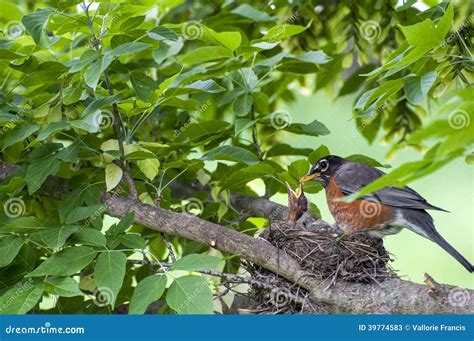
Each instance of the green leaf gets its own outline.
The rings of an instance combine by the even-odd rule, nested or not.
[[[346,157],[345,158],[351,161],[362,163],[369,165],[373,167],[379,167],[390,168],[391,166],[387,164],[382,164],[376,160],[370,157],[364,155],[358,154],[354,154]]]
[[[289,25],[285,23],[284,24],[280,24],[273,27],[264,35],[263,39],[264,39],[270,42],[275,42],[300,33],[306,30],[308,26],[306,27],[301,26],[297,25]]]
[[[160,103],[161,107],[168,106],[175,107],[188,111],[196,111],[199,107],[199,102],[195,100],[191,99],[183,99],[176,97],[169,97],[167,98]]]
[[[75,246],[63,250],[54,254],[41,263],[38,267],[29,274],[28,277],[53,275],[60,276],[67,276],[75,274],[90,264],[95,257],[97,252],[89,247],[83,246]]]
[[[200,276],[183,276],[175,279],[168,290],[166,296],[166,301],[171,308],[180,314],[213,314],[213,296],[211,290],[210,290],[206,280]]]
[[[49,175],[55,175],[59,170],[61,162],[52,155],[51,155],[33,161],[28,167],[26,171],[25,178],[26,183],[27,181],[28,192],[30,195],[38,190],[42,185]]]
[[[58,249],[62,247],[65,243],[68,237],[74,233],[78,230],[78,226],[71,225],[67,225],[61,227],[51,228],[39,231],[30,235],[30,239],[47,247],[53,249]]]
[[[234,121],[234,126],[235,136],[237,136],[245,130],[253,126],[257,121],[258,120],[252,120],[243,118],[239,118]]]
[[[273,167],[269,165],[265,164],[257,164],[241,169],[227,177],[223,184],[223,189],[238,190],[242,190],[246,183],[255,179],[260,178],[264,178],[272,175],[274,171]]]
[[[9,218],[2,215],[2,219],[0,219],[0,232],[4,233],[8,233],[12,232],[17,233],[30,233],[39,230],[44,229],[49,227],[49,225],[37,218],[32,216],[26,217]]]
[[[23,124],[16,127],[7,133],[4,141],[3,148],[4,149],[20,141],[26,140],[27,138],[37,131],[40,127],[38,125],[31,123],[27,122]]]
[[[159,160],[155,158],[149,158],[151,159],[139,160],[137,161],[137,165],[141,172],[150,180],[152,180],[158,175],[160,164]]]
[[[295,123],[283,128],[285,130],[296,134],[313,136],[328,135],[330,132],[326,126],[322,123],[317,120],[314,120],[314,121],[308,124]]]
[[[68,105],[70,105],[77,102],[82,99],[85,99],[85,95],[83,91],[82,82],[76,82],[78,83],[73,83],[68,86],[63,92],[62,97],[63,104]]]
[[[158,94],[160,96],[165,93],[165,92],[168,88],[180,75],[182,71],[182,68],[179,72],[163,81],[161,84],[160,82]]]
[[[177,34],[172,30],[166,27],[162,26],[159,26],[147,32],[147,36],[153,39],[160,41],[177,41],[179,38]]]
[[[70,62],[71,66],[71,67],[68,72],[71,73],[75,73],[80,71],[86,67],[86,66],[95,61],[98,57],[97,53],[95,51],[87,49],[81,56],[79,60],[74,60]]]
[[[200,139],[204,137],[207,138],[214,135],[218,134],[222,134],[226,129],[230,127],[230,123],[223,121],[219,121],[207,121],[200,123],[194,123],[189,125],[176,139],[177,142],[195,141]]]
[[[43,289],[39,286],[31,279],[27,280],[24,280],[18,283],[3,294],[0,299],[0,314],[25,314],[35,307],[41,298],[43,294]]]
[[[106,70],[113,60],[111,56],[105,55],[97,59],[94,63],[90,65],[84,74],[84,80],[88,86],[95,90],[99,81],[101,74]]]
[[[239,147],[224,145],[226,146],[221,146],[214,149],[208,152],[201,157],[202,160],[225,160],[246,163],[244,164],[252,165],[257,164],[259,161],[258,157],[253,153],[243,148]]]
[[[101,127],[100,125],[103,119],[101,110],[96,110],[81,119],[72,121],[70,121],[71,126],[84,130],[91,133],[96,133],[101,131]]]
[[[45,30],[45,27],[49,18],[54,11],[54,9],[50,8],[43,8],[45,9],[40,9],[33,13],[25,15],[22,19],[22,22],[28,32],[33,38],[33,39],[38,46],[45,48],[49,47],[50,43],[48,36]]]
[[[240,5],[230,12],[249,19],[255,22],[266,22],[274,20],[274,17],[269,15],[265,12],[256,9],[250,5],[245,3]]]
[[[199,92],[218,93],[224,91],[225,89],[214,81],[215,80],[206,80],[204,81],[197,81],[187,85],[183,87],[180,93],[178,94]],[[177,95],[178,93],[173,92]]]
[[[130,42],[119,46],[112,50],[106,52],[106,54],[118,57],[125,55],[128,55],[140,52],[147,49],[151,47],[152,45],[146,43],[138,42]]]
[[[73,278],[69,277],[60,277],[58,278],[47,278],[41,285],[44,291],[48,293],[53,295],[57,295],[63,297],[69,297],[82,296],[84,295],[81,291],[77,282]]]
[[[210,256],[205,254],[189,254],[178,260],[170,267],[170,271],[171,270],[198,271],[203,270],[215,269],[219,264],[222,260],[219,258],[214,256]]]
[[[270,43],[268,42],[263,41],[261,42],[254,43],[253,42],[252,47],[260,48],[258,49],[268,50],[272,49],[280,44],[279,42]]]
[[[267,157],[273,157],[285,155],[298,155],[309,156],[313,151],[312,149],[308,148],[294,148],[294,147],[287,144],[276,144],[267,151],[266,156]]]
[[[120,182],[122,178],[123,174],[123,170],[117,165],[113,163],[110,163],[106,165],[105,172],[105,179],[107,190],[108,191],[109,191],[115,188]]]
[[[60,219],[61,222],[65,222],[67,216],[71,211],[72,210],[77,207],[82,206],[83,201],[82,199],[83,191],[82,189],[78,189],[68,194],[66,198],[59,203],[58,207],[58,211]]]
[[[440,44],[442,39],[437,34],[434,23],[430,19],[426,19],[419,23],[409,26],[401,26],[401,29],[407,40],[410,45],[414,47],[420,47],[424,49],[428,50],[435,47]]]
[[[213,61],[225,58],[229,58],[233,57],[232,52],[227,48],[219,46],[205,46],[193,50],[185,55],[180,59],[181,63],[187,65],[192,64],[196,64],[206,62]]]
[[[293,178],[298,180],[308,173],[308,171],[310,167],[310,165],[308,161],[303,159],[304,160],[297,160],[291,163],[288,167],[288,171],[289,173]]]
[[[437,25],[437,31],[439,40],[440,39],[444,39],[449,31],[451,26],[453,22],[454,14],[454,9],[453,4],[454,3],[450,2],[443,17],[440,19]],[[468,20],[467,18],[466,21]]]
[[[305,62],[316,64],[323,64],[327,63],[332,60],[332,58],[328,56],[322,51],[310,51],[302,54],[292,58],[294,59]]]
[[[405,95],[410,103],[414,105],[420,104],[427,95],[432,86],[437,78],[437,71],[432,71],[427,73],[420,77],[415,76],[413,77],[409,77],[405,80],[404,89]]]
[[[328,148],[324,145],[321,145],[309,155],[308,159],[311,164],[313,164],[317,162],[320,158],[330,155],[330,152]]]
[[[93,100],[86,108],[82,114],[83,116],[87,116],[94,113],[95,112],[99,109],[101,109],[107,106],[117,102],[121,99],[121,95],[120,94],[116,94],[114,95],[108,96]]]
[[[321,213],[317,205],[312,202],[310,202],[309,207],[309,211],[314,215],[319,218],[321,218]]]
[[[100,292],[107,294],[109,299],[107,303],[114,307],[116,299],[121,288],[125,274],[127,256],[122,252],[102,252],[98,258],[94,270],[94,276],[97,287]]]
[[[21,236],[13,236],[2,236],[0,239],[0,252],[1,256],[0,261],[0,268],[8,265],[14,260],[24,243],[24,238]]]
[[[107,233],[115,236],[120,234],[124,232],[130,227],[132,226],[134,222],[135,214],[134,212],[128,212],[126,216],[121,219],[116,225],[112,225],[108,231]]]
[[[39,134],[38,135],[36,139],[38,141],[43,141],[47,139],[50,135],[63,130],[69,127],[69,122],[65,121],[62,121],[58,122],[53,122],[49,124],[47,128],[46,128]]]
[[[86,219],[95,215],[98,216],[105,212],[106,207],[105,203],[100,205],[96,205],[83,207],[77,207],[72,210],[67,216],[66,219],[66,223],[68,224],[72,224],[80,221]]]
[[[206,27],[206,31],[214,42],[219,44],[225,47],[231,51],[233,51],[239,47],[241,43],[242,39],[240,33],[238,32],[215,32],[215,31],[211,29]]]
[[[147,102],[157,85],[153,79],[149,77],[145,74],[141,72],[132,72],[130,78],[132,85],[140,99]]]
[[[95,229],[91,228],[82,227],[74,236],[74,241],[79,244],[91,246],[106,246],[106,238],[103,233]]]
[[[133,249],[137,249],[142,250],[146,248],[147,244],[147,240],[142,237],[141,235],[137,234],[125,234],[119,236],[119,240],[121,244],[128,248]]]
[[[252,107],[253,103],[253,97],[251,93],[245,93],[245,94],[239,97],[237,97],[233,103],[233,110],[234,114],[240,117],[246,116],[250,111]]]
[[[166,275],[153,275],[145,278],[138,283],[133,293],[130,303],[129,310],[128,314],[143,314],[146,310],[149,305],[154,302],[160,299],[163,294],[166,287],[167,282]]]

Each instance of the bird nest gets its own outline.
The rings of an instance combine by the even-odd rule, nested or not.
[[[382,282],[393,274],[388,264],[390,256],[383,246],[382,240],[371,238],[361,234],[355,235],[342,235],[340,231],[332,227],[313,229],[309,230],[299,225],[294,226],[283,222],[275,222],[259,236],[268,241],[282,252],[298,260],[302,267],[311,275],[319,279],[327,289],[338,281],[345,281],[369,283]],[[317,305],[309,299],[309,294],[306,290],[263,268],[250,264],[245,265],[252,278],[265,285],[252,285],[251,294],[256,304],[244,312],[251,313],[271,313],[275,314],[290,313],[326,313],[325,305]]]

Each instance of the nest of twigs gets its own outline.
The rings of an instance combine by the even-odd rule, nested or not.
[[[283,222],[278,222],[273,224],[262,233],[260,237],[266,240],[283,252],[298,260],[303,268],[311,275],[319,279],[329,287],[339,281],[346,281],[370,283],[381,282],[388,278],[392,273],[388,265],[391,256],[385,249],[381,240],[368,237],[362,234],[354,235],[342,235],[340,231],[334,228],[307,229],[298,225],[294,226]],[[265,269],[251,264],[247,264],[247,269],[253,278],[265,284],[266,288],[262,286],[252,286],[252,294],[256,304],[246,312],[257,313],[271,313],[275,314],[288,313],[325,313],[324,305],[317,306],[308,299],[308,291]]]

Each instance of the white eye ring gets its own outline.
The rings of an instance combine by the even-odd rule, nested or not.
[[[321,172],[325,172],[329,168],[329,164],[327,160],[324,159],[319,162],[320,166],[320,168]]]

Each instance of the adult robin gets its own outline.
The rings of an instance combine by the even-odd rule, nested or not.
[[[425,210],[429,209],[446,211],[427,202],[420,194],[408,187],[386,187],[351,202],[340,200],[344,197],[357,192],[364,187],[385,174],[381,171],[366,164],[350,161],[335,155],[329,155],[318,160],[311,168],[308,174],[300,179],[301,184],[314,179],[322,184],[325,189],[328,206],[338,226],[347,234],[364,232],[373,237],[381,238],[387,235],[398,233],[402,228],[406,228],[431,240],[439,245],[460,263],[470,272],[474,272],[474,266],[443,238],[436,230],[432,218]]]

